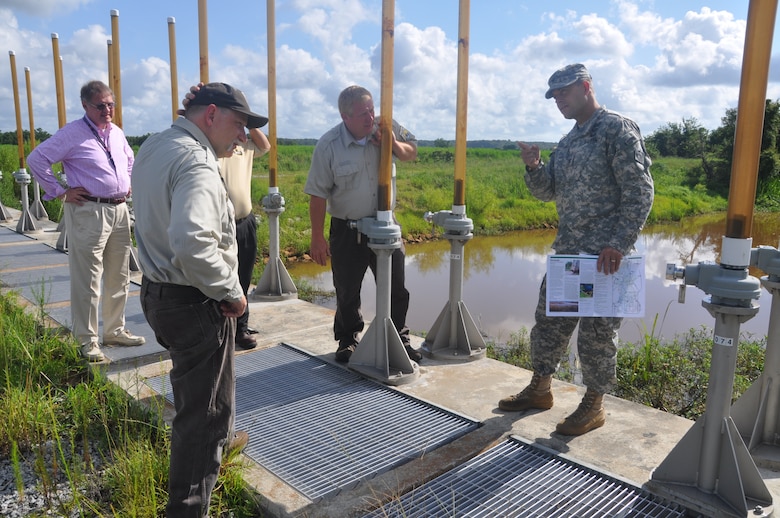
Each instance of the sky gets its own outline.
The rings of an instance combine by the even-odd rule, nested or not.
[[[555,142],[573,126],[544,95],[550,74],[567,63],[582,62],[590,69],[599,103],[636,120],[645,136],[667,125],[693,118],[710,131],[720,126],[727,109],[737,107],[749,0],[601,0],[592,2],[520,0],[395,0],[393,39],[393,117],[422,140],[454,139],[456,133],[459,21],[466,18],[459,5],[468,6],[468,69],[467,140],[494,139]],[[164,130],[172,121],[169,31],[169,17],[174,17],[178,102],[200,76],[198,0],[0,0],[0,48],[9,52],[0,61],[0,132],[17,130],[10,53],[14,51],[22,128],[30,129],[25,68],[29,68],[34,125],[54,134],[58,127],[51,33],[57,33],[63,71],[68,121],[82,117],[79,88],[92,78],[108,82],[107,42],[112,36],[112,10],[118,10],[123,130],[128,135],[137,136]],[[275,57],[276,119],[273,123],[278,138],[317,138],[340,121],[336,103],[339,92],[348,85],[360,84],[373,92],[378,113],[381,105],[382,0],[276,0],[273,53]],[[269,35],[266,2],[212,2],[207,7],[209,80],[228,83],[245,91],[254,112],[269,113],[268,82]],[[780,45],[774,44],[766,97],[780,99]]]

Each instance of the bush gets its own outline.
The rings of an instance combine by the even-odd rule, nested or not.
[[[669,343],[661,343],[655,337],[647,335],[643,344],[622,344],[618,350],[617,363],[617,383],[612,392],[614,396],[694,420],[705,412],[712,347],[712,333],[703,327],[699,329],[692,329],[685,335]],[[763,341],[742,340],[739,345],[734,383],[733,402],[758,379],[762,372],[766,345]],[[492,358],[532,371],[529,333],[525,328],[511,335],[507,343],[502,345],[488,344],[488,355]],[[555,377],[570,383],[574,377],[568,362],[564,360]]]

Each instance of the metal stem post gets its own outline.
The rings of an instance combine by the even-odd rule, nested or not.
[[[462,291],[464,267],[464,253],[465,243],[472,238],[473,221],[465,216],[465,207],[454,206],[452,211],[441,211],[435,214],[426,213],[425,219],[445,227],[444,237],[449,240],[451,245],[450,260],[449,299],[426,336],[421,348],[424,353],[433,358],[447,360],[472,360],[484,358],[486,351],[486,345],[483,337],[462,299]]]
[[[400,337],[391,318],[391,295],[392,253],[401,246],[401,229],[392,219],[392,211],[379,211],[376,218],[364,218],[356,222],[358,230],[369,238],[369,246],[377,256],[376,279],[376,315],[355,351],[350,358],[349,367],[362,374],[387,384],[395,386],[412,382],[420,376],[418,364],[409,359]]]
[[[268,195],[262,199],[263,208],[269,219],[269,260],[257,285],[250,296],[254,300],[264,300],[268,301],[292,299],[297,298],[297,290],[280,257],[279,222],[279,216],[284,210],[284,199],[279,192],[277,187],[270,187]]]
[[[9,221],[13,219],[11,214],[5,206],[3,205],[1,199],[0,201],[0,221]],[[0,180],[2,180],[3,174],[1,170],[0,173]]]
[[[775,470],[780,470],[780,250],[767,246],[760,246],[753,251],[751,264],[769,274],[761,278],[761,284],[772,295],[763,373],[750,388],[732,405],[731,414],[742,437],[746,440],[753,459],[760,466]]]

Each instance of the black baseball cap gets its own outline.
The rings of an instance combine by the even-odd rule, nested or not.
[[[209,83],[200,87],[194,98],[189,101],[188,106],[203,105],[209,105],[213,104],[219,107],[231,109],[248,116],[246,128],[259,128],[267,124],[268,118],[255,113],[250,109],[246,98],[242,91],[224,83]]]

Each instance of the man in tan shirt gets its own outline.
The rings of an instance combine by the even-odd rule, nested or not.
[[[267,153],[270,149],[270,142],[261,130],[254,128],[249,130],[248,139],[243,145],[236,146],[231,157],[220,158],[220,173],[225,183],[229,197],[235,208],[236,238],[238,245],[238,271],[240,283],[246,296],[248,292],[257,255],[257,222],[252,210],[251,187],[253,160]],[[256,332],[248,326],[249,305],[246,310],[237,320],[235,342],[237,347],[244,349],[254,349],[258,343],[252,335]]]

